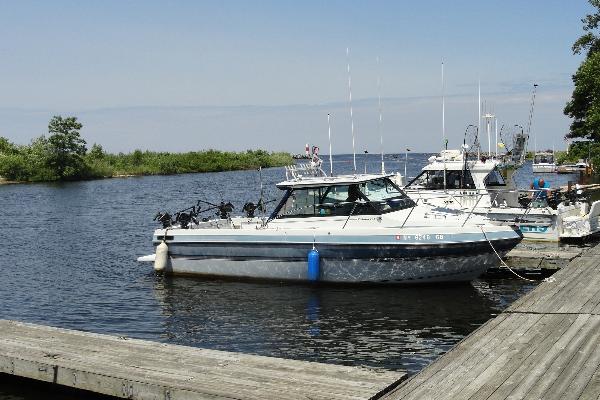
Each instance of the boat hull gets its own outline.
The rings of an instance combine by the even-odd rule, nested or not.
[[[532,167],[532,172],[535,173],[555,173],[557,170],[557,166],[553,164],[533,164]]]
[[[527,214],[522,222],[515,222],[516,219],[522,218],[525,213],[522,209],[514,209],[510,212],[500,209],[496,209],[492,211],[486,210],[476,210],[475,212],[481,215],[484,215],[494,221],[505,224],[515,224],[521,231],[524,240],[533,241],[550,241],[555,242],[559,241],[559,232],[557,224],[557,216],[549,213],[537,214],[532,210]]]
[[[499,260],[489,242],[484,240],[475,243],[405,244],[367,244],[337,245],[329,243],[316,243],[320,256],[320,266],[318,282],[348,284],[410,284],[469,281],[478,277],[489,268],[498,266]],[[169,244],[170,257],[165,273],[175,275],[190,275],[236,279],[252,279],[286,281],[308,281],[307,254],[313,248],[311,243],[286,243],[265,245],[234,242],[224,243],[189,243]],[[513,239],[492,240],[495,249],[503,256],[521,240],[516,232]]]

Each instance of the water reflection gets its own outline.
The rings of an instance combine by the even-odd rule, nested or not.
[[[173,277],[156,279],[154,291],[164,317],[164,340],[179,344],[296,359],[401,370],[416,371],[445,351],[509,302],[485,281],[462,285],[399,288],[395,287],[320,287],[214,281]],[[513,282],[504,289],[515,292]]]

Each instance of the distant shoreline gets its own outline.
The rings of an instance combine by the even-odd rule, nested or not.
[[[171,176],[191,174],[199,174],[219,172],[246,171],[254,170],[259,168],[244,168],[240,169],[236,169],[215,171],[196,171],[173,173],[143,174],[118,174],[110,176],[95,177],[91,178],[67,180],[59,181],[61,180],[48,180],[44,181],[40,180],[34,181],[26,181],[10,180],[0,177],[0,185],[32,184],[37,183],[77,182],[110,179],[118,179],[153,176]],[[277,165],[262,167],[265,168],[273,168],[282,167],[289,164]]]
[[[17,154],[6,157],[0,157],[0,164],[4,161],[4,170],[10,171],[14,175],[1,174],[0,179],[0,184],[30,183],[41,182],[67,182],[114,178],[123,178],[140,176],[177,175],[191,173],[221,172],[232,171],[251,170],[260,168],[279,167],[296,163],[290,153],[278,152],[268,152],[261,150],[251,150],[244,152],[224,152],[213,150],[183,153],[161,153],[137,150],[128,154],[110,154],[106,153],[94,154],[89,153],[81,157],[81,169],[79,174],[61,179],[50,172],[44,164],[27,159],[27,154],[21,155]]]

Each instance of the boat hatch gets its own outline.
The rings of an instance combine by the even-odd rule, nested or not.
[[[404,209],[414,207],[415,203],[397,186],[387,177],[356,183],[351,183],[294,188],[288,188],[281,202],[274,212],[272,218],[285,218],[363,215],[376,215]]]

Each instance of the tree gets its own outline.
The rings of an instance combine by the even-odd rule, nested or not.
[[[589,3],[596,8],[596,13],[587,15],[586,17],[581,20],[584,24],[583,28],[586,33],[583,35],[573,44],[572,49],[574,54],[579,54],[584,50],[588,50],[588,56],[600,50],[600,37],[592,31],[597,29],[600,23],[600,0],[589,0]]]
[[[571,99],[564,108],[564,114],[573,119],[570,127],[570,131],[565,138],[584,138],[600,142],[600,36],[594,32],[600,26],[600,0],[589,0],[590,4],[596,8],[596,13],[588,15],[582,19],[585,33],[575,42],[572,48],[575,55],[587,50],[586,58],[582,63],[572,78],[575,87]]]
[[[10,142],[7,138],[3,137],[0,137],[0,154],[14,154],[18,153],[18,149],[17,146]]]
[[[78,122],[76,117],[68,117],[63,119],[62,116],[55,116],[49,121],[48,130],[51,135],[48,139],[48,148],[49,152],[47,160],[48,166],[55,172],[59,179],[67,179],[80,177],[86,167],[82,157],[86,154],[86,143],[84,139],[80,137],[79,130],[84,126]]]
[[[90,158],[96,160],[100,160],[104,158],[105,157],[105,153],[102,146],[99,144],[94,143],[91,148],[88,154]]]
[[[567,138],[584,138],[596,141],[600,141],[600,52],[596,52],[588,56],[582,63],[573,77],[573,81],[575,86],[571,99],[564,108],[564,113],[571,118],[573,118]]]

